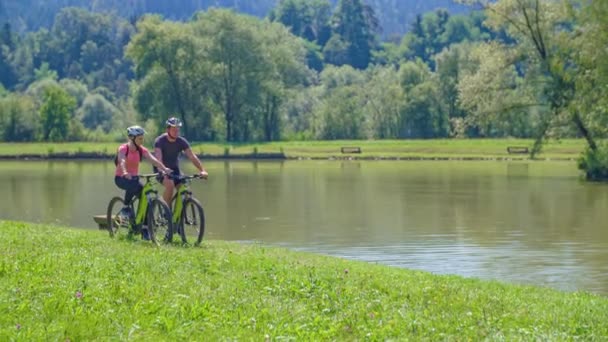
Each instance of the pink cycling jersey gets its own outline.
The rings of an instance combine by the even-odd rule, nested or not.
[[[127,155],[128,144],[123,144],[118,149],[119,153],[126,154],[126,166],[127,172],[131,175],[137,175],[140,162],[140,156],[139,152],[135,149],[129,150],[129,153]],[[118,176],[123,176],[123,171],[119,163],[116,168],[115,175]],[[139,146],[142,152],[142,156],[146,156],[150,153],[145,147]]]

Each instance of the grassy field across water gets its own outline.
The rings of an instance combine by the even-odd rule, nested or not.
[[[206,240],[200,248],[175,245],[154,246],[144,241],[113,240],[105,232],[7,221],[0,222],[0,341],[161,340],[254,340],[258,341],[307,340],[536,340],[605,340],[608,336],[608,298],[586,293],[567,293],[545,288],[513,285],[452,276],[444,276],[252,244]]]
[[[295,141],[283,142],[234,144],[208,143],[192,143],[192,150],[204,158],[237,158],[241,157],[252,158],[350,158],[373,159],[379,158],[428,159],[529,159],[529,154],[509,154],[507,147],[526,147],[530,150],[534,141],[530,139],[430,139],[428,140],[363,140],[311,141],[301,142]],[[0,157],[35,155],[42,157],[67,155],[75,157],[85,154],[97,154],[108,157],[114,154],[119,143],[98,143],[74,142],[72,143],[0,143]],[[548,141],[537,158],[542,159],[553,159],[576,160],[584,149],[586,143],[581,139],[566,139]],[[359,147],[362,153],[341,153],[341,147]],[[152,137],[146,137],[145,146],[152,147]]]

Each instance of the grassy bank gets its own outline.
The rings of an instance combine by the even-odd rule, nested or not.
[[[601,340],[608,336],[608,298],[582,293],[564,293],[549,289],[509,285],[450,276],[443,276],[266,247],[208,240],[199,248],[172,246],[155,247],[142,241],[111,240],[104,232],[0,221],[0,323],[0,340],[190,340],[333,340],[406,340],[478,340],[482,339],[529,340],[566,340],[570,339]]]
[[[341,158],[345,157],[374,159],[380,158],[465,159],[526,159],[530,157],[525,154],[509,154],[506,149],[511,146],[521,146],[531,148],[533,141],[525,139],[436,139],[430,140],[327,141],[285,142],[237,144],[193,143],[193,150],[204,158],[244,157],[307,158]],[[44,143],[0,143],[0,156],[13,156],[36,155],[43,157],[57,155],[98,154],[102,156],[112,156],[119,143],[56,143],[52,144]],[[538,155],[538,159],[555,159],[576,160],[585,147],[585,141],[576,139],[566,139],[557,141],[551,141],[546,144],[542,153]],[[362,153],[354,154],[341,154],[341,147],[354,147],[360,147]],[[146,140],[146,146],[150,146],[152,142]]]

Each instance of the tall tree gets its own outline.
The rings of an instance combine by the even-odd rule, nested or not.
[[[536,84],[542,84],[541,95],[555,118],[564,115],[568,116],[580,135],[585,138],[590,149],[597,150],[597,144],[579,108],[573,106],[576,97],[585,94],[577,94],[575,81],[580,69],[576,63],[571,63],[575,60],[574,51],[570,45],[576,39],[579,34],[572,26],[577,24],[571,14],[584,7],[578,6],[573,6],[574,1],[508,0],[501,0],[494,2],[483,0],[465,0],[464,2],[483,5],[488,16],[487,24],[497,31],[504,29],[515,41],[507,48],[517,51],[520,55],[518,59],[507,60],[508,63],[519,62],[519,69],[524,68],[528,78],[537,78],[536,80],[528,79]],[[532,157],[540,151],[543,139],[551,126],[551,118],[543,122],[536,139],[532,153]]]
[[[231,11],[221,10],[212,10],[197,17],[196,32],[208,40],[205,58],[213,65],[211,77],[214,85],[211,92],[214,103],[220,106],[223,113],[226,130],[226,141],[245,141],[252,138],[252,124],[257,118],[253,115],[247,115],[247,108],[251,105],[249,101],[255,99],[259,93],[261,81],[265,73],[270,72],[271,66],[265,58],[261,38],[253,29],[257,26],[253,18],[238,15]]]
[[[0,136],[3,141],[36,141],[40,132],[40,120],[39,115],[36,110],[35,104],[32,98],[25,95],[11,94],[6,97],[0,99]]]
[[[40,115],[42,123],[43,140],[48,141],[65,141],[68,136],[69,123],[71,114],[75,108],[76,100],[60,87],[52,86],[49,87],[45,88],[43,102],[40,111]]]
[[[191,25],[165,21],[156,16],[147,16],[137,24],[138,32],[127,47],[126,55],[134,61],[136,75],[140,80],[135,89],[135,106],[143,115],[144,119],[153,118],[159,122],[164,122],[167,117],[174,115],[179,116],[184,123],[184,132],[190,139],[204,140],[208,139],[214,134],[210,131],[211,120],[208,110],[205,110],[202,99],[206,96],[207,64],[206,59],[202,54],[202,43],[193,33]],[[195,120],[202,120],[203,129],[194,131],[190,123]]]
[[[337,34],[346,45],[347,49],[348,64],[358,69],[366,69],[371,60],[371,51],[376,45],[377,34],[380,30],[379,23],[375,15],[374,11],[370,6],[363,4],[361,0],[340,0],[334,13],[332,20],[333,35]]]
[[[331,16],[331,4],[326,0],[281,0],[269,15],[271,20],[280,22],[290,28],[291,32],[296,35],[304,38],[321,46],[324,46],[330,36],[331,32],[330,22]]]
[[[0,30],[0,85],[3,85],[6,89],[11,89],[16,85],[18,77],[14,64],[16,45],[16,40],[9,23],[5,23]]]
[[[372,68],[368,68],[370,78],[364,87],[367,90],[363,93],[366,98],[366,102],[365,106],[366,116],[370,119],[371,131],[372,138],[383,139],[395,139],[399,137],[399,124],[401,109],[404,100],[404,95],[399,83],[398,72],[394,66],[391,65],[384,67],[377,66]]]
[[[438,83],[431,72],[427,65],[420,60],[413,62],[406,62],[400,67],[399,74],[401,87],[404,94],[404,101],[401,109],[400,122],[400,138],[426,138],[447,137],[449,130],[449,120],[446,112],[437,100],[440,96]]]

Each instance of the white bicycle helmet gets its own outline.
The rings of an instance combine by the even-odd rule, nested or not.
[[[182,125],[182,123],[180,119],[176,117],[170,117],[170,118],[166,120],[166,126],[169,127],[181,127]]]
[[[127,132],[128,136],[132,137],[136,137],[142,135],[143,135],[146,133],[144,129],[141,126],[135,125],[127,128]]]

